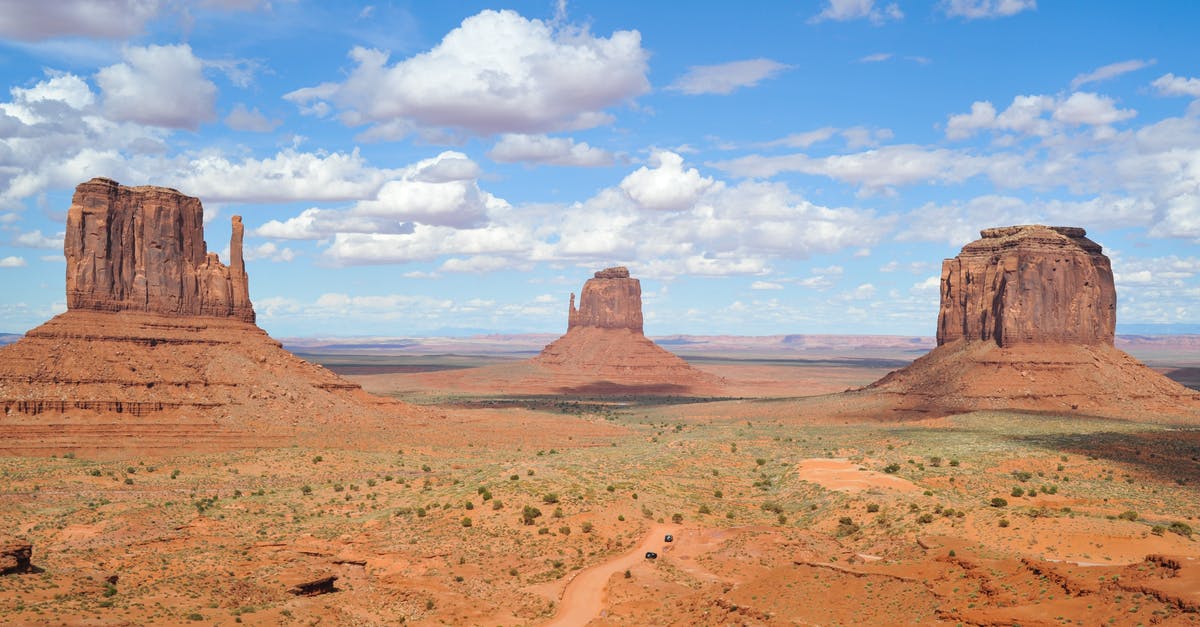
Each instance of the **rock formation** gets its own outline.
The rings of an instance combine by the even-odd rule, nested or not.
[[[1085,237],[1086,233],[1082,228],[1029,225],[986,229],[981,232],[982,238],[965,246],[959,255],[943,262],[941,278],[941,303],[937,331],[938,346],[960,339],[990,341],[1006,348],[1023,343],[1036,344],[1066,343],[1083,344],[1114,344],[1116,298],[1111,264],[1099,245]]]
[[[936,348],[906,368],[892,373],[863,390],[858,411],[878,417],[909,414],[951,413],[981,409],[1014,409],[1070,413],[1081,412],[1122,417],[1169,414],[1200,418],[1200,396],[1146,366],[1113,346],[1116,297],[1110,263],[1098,244],[1087,239],[1084,229],[1034,225],[984,229],[980,240],[967,244],[958,256],[943,263]]]
[[[0,575],[17,574],[35,572],[31,563],[32,547],[30,543],[8,538],[0,538]]]
[[[243,227],[239,216],[234,217],[230,250],[231,266],[221,264],[216,254],[207,252],[203,234],[203,209],[199,200],[169,188],[146,186],[128,188],[108,179],[95,178],[78,186],[68,213],[65,241],[67,306],[70,310],[134,311],[236,318],[249,322],[255,321],[242,254]]]
[[[575,293],[570,294],[568,331],[577,327],[584,327],[626,329],[639,333],[643,333],[643,324],[640,281],[630,277],[628,269],[624,267],[615,267],[596,272],[593,278],[586,281],[581,294],[578,311],[575,306]]]
[[[0,349],[0,454],[56,454],[71,450],[105,451],[144,450],[219,450],[233,447],[269,446],[310,436],[323,440],[352,437],[356,430],[329,429],[329,424],[360,426],[394,424],[413,409],[393,401],[373,397],[327,370],[290,354],[256,325],[242,253],[243,225],[234,216],[228,267],[205,249],[201,201],[167,188],[122,186],[99,177],[78,186],[69,212],[65,242],[68,311],[25,334],[24,339]]]
[[[640,283],[622,266],[599,271],[585,283],[576,310],[575,295],[571,293],[567,333],[549,345],[529,363],[542,371],[534,379],[541,377],[551,389],[564,392],[601,393],[712,394],[720,386],[718,378],[693,368],[682,359],[657,345],[644,336]]]

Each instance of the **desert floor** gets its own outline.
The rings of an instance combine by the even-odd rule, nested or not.
[[[33,542],[36,573],[0,576],[0,624],[93,625],[176,624],[677,625],[942,624],[1200,624],[1200,454],[1200,427],[987,411],[911,422],[833,423],[804,413],[787,398],[860,387],[904,363],[904,358],[825,356],[801,359],[695,360],[696,365],[743,385],[739,399],[522,397],[517,390],[487,395],[438,388],[438,372],[476,363],[466,358],[387,359],[326,356],[325,363],[373,391],[438,408],[419,429],[355,434],[364,447],[291,447],[194,454],[131,453],[117,458],[64,450],[52,457],[0,457],[0,531]],[[336,575],[331,593],[308,596],[289,594],[289,587]]]

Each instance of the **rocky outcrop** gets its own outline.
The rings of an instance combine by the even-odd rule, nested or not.
[[[711,395],[719,392],[720,381],[717,377],[695,369],[682,359],[657,345],[644,336],[640,281],[631,277],[626,267],[614,267],[596,272],[584,285],[577,310],[573,293],[570,298],[568,331],[565,335],[545,347],[541,353],[530,361],[536,372],[521,374],[521,369],[512,369],[515,378],[523,378],[523,382],[514,381],[513,385],[522,389],[543,389],[550,392],[595,394],[622,393]]]
[[[205,248],[201,201],[170,189],[155,187],[123,187],[108,179],[93,179],[78,186],[69,212],[66,238],[68,311],[32,330],[16,343],[0,348],[0,455],[61,453],[71,451],[119,455],[129,451],[205,451],[276,445],[309,439],[342,441],[397,425],[414,412],[408,405],[367,395],[360,387],[287,351],[255,324],[242,252],[243,224],[234,216],[228,267]]]
[[[126,187],[106,178],[95,178],[77,187],[68,214],[64,248],[67,260],[66,291],[68,310],[134,311],[236,318],[249,322],[255,321],[242,254],[243,228],[240,217],[234,216],[230,247],[231,265],[223,265],[216,254],[207,252],[203,234],[203,210],[200,200],[172,189],[152,186]]]
[[[575,308],[575,296],[573,292],[570,297],[568,330],[581,327],[628,329],[639,333],[643,333],[643,322],[640,281],[631,277],[626,267],[614,267],[596,272],[584,285],[579,301],[579,309]]]
[[[943,263],[936,348],[907,367],[891,373],[855,396],[849,395],[837,402],[873,418],[912,416],[980,410],[1024,410],[1133,418],[1200,420],[1200,396],[1113,347],[1116,296],[1110,263],[1098,244],[1086,238],[1084,229],[1034,225],[985,229],[981,239],[966,245],[958,256]]]
[[[1098,244],[1086,238],[1086,232],[1082,228],[1026,225],[986,229],[981,232],[982,238],[966,245],[957,257],[943,261],[941,280],[941,302],[937,331],[938,346],[959,340],[994,342],[1004,348],[1024,343],[1045,344],[1114,344],[1116,297],[1111,265]]]
[[[11,539],[0,538],[0,575],[17,574],[35,572],[31,563],[32,545],[28,543]]]

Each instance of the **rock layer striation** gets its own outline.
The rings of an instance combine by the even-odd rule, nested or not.
[[[77,186],[68,215],[64,246],[67,261],[66,290],[68,310],[156,312],[166,314],[228,317],[250,322],[255,320],[242,253],[243,226],[240,217],[234,216],[230,247],[231,265],[222,265],[216,253],[209,253],[203,235],[203,210],[200,200],[169,188],[149,186],[127,187],[105,178],[95,178]]]
[[[961,339],[988,341],[1007,347],[1023,344],[1114,344],[1116,295],[1110,262],[1098,244],[1086,238],[1086,232],[1082,228],[1023,225],[982,230],[980,239],[966,245],[957,257],[943,261],[941,280],[941,302],[937,331],[938,346]]]

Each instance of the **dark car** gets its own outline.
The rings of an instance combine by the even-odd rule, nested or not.
[[[668,543],[673,542],[673,535],[669,534],[666,534],[663,541]]]
[[[645,557],[646,559],[650,559],[652,560],[657,558],[658,556],[656,552],[655,552],[650,551],[645,553]]]

